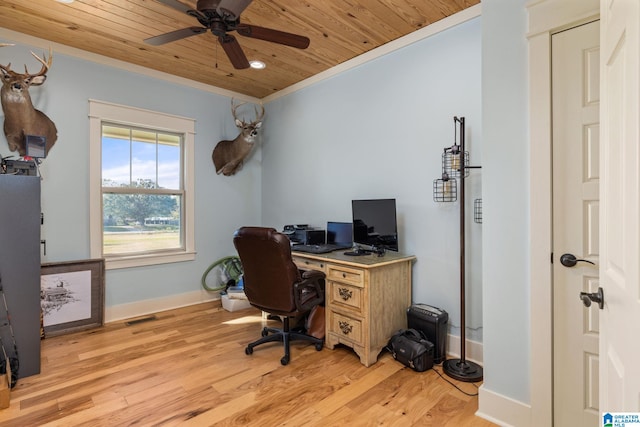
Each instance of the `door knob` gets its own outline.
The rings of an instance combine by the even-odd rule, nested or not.
[[[568,267],[573,267],[579,262],[585,262],[590,264],[595,265],[594,263],[588,260],[584,259],[577,259],[574,254],[565,253],[560,257],[560,261],[563,266]]]
[[[598,303],[600,309],[604,309],[604,296],[602,287],[599,287],[597,293],[592,293],[580,292],[580,298],[585,306],[586,307],[590,307],[592,302]]]

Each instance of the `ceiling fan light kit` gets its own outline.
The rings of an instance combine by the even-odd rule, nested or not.
[[[235,69],[248,69],[251,65],[236,38],[229,33],[233,31],[242,36],[276,43],[300,49],[306,49],[310,43],[309,38],[299,35],[264,27],[240,23],[240,15],[250,4],[253,0],[198,0],[194,9],[176,0],[159,0],[157,1],[196,18],[203,27],[191,27],[177,30],[145,39],[145,43],[156,46],[161,45],[210,31],[218,40]]]
[[[251,60],[250,63],[250,67],[254,69],[260,70],[266,68],[266,64],[264,62],[257,60]]]

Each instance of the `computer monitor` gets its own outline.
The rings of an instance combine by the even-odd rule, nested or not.
[[[397,219],[396,218],[396,199],[370,199],[368,200],[352,200],[353,230],[353,241],[357,244],[398,251]]]

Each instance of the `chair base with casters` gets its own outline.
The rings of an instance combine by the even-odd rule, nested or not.
[[[296,340],[302,340],[311,342],[314,344],[317,351],[321,351],[324,344],[324,339],[319,339],[301,332],[293,331],[290,328],[290,317],[284,317],[283,322],[283,328],[279,329],[267,327],[264,327],[262,331],[262,338],[248,344],[245,350],[246,355],[251,355],[255,346],[270,342],[283,342],[284,348],[284,355],[281,359],[281,365],[287,365],[290,360],[290,342]]]

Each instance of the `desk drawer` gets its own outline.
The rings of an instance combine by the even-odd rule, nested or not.
[[[360,287],[364,287],[364,271],[357,269],[352,269],[347,267],[334,265],[331,264],[328,266],[327,277],[330,281],[331,280],[349,284]]]
[[[363,288],[340,282],[329,281],[329,291],[327,296],[331,299],[329,303],[331,306],[335,305],[357,310],[359,314],[362,313],[363,295]]]
[[[326,263],[321,261],[297,256],[292,256],[293,261],[299,269],[306,270],[314,270],[318,271],[325,272],[326,268]]]
[[[345,338],[357,344],[362,343],[362,321],[334,312],[330,312],[329,332],[332,332],[343,338]]]

